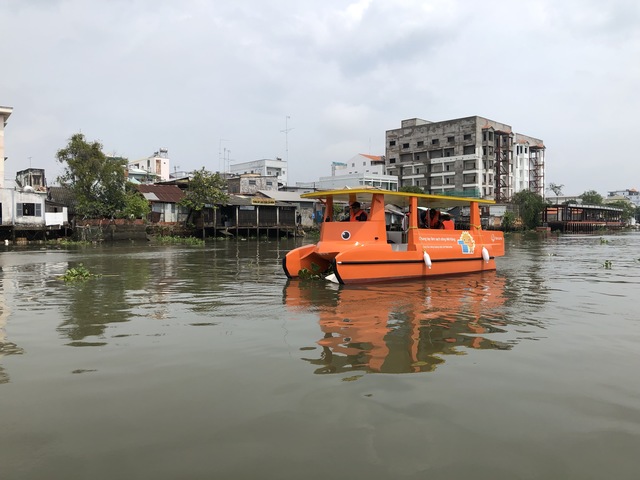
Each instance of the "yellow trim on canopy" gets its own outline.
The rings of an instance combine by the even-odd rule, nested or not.
[[[355,188],[351,189],[329,190],[305,193],[300,195],[301,198],[305,198],[323,200],[331,196],[336,201],[348,202],[354,197],[360,203],[370,203],[373,194],[384,194],[385,204],[391,204],[399,206],[409,206],[410,198],[415,197],[418,199],[418,206],[422,206],[432,208],[450,208],[458,206],[467,206],[472,202],[476,202],[479,204],[495,204],[495,200],[490,200],[467,197],[458,197],[442,195],[423,194],[408,192],[401,192],[378,189],[360,188]]]

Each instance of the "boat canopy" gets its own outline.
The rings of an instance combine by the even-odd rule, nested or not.
[[[495,204],[495,200],[489,200],[467,197],[459,197],[443,195],[422,194],[410,192],[402,192],[378,189],[358,188],[347,189],[319,191],[301,194],[301,198],[324,200],[328,198],[333,198],[333,201],[349,203],[355,201],[362,203],[370,203],[373,195],[384,195],[384,200],[385,204],[392,204],[401,207],[406,207],[410,205],[410,199],[414,197],[417,198],[418,206],[440,209],[447,209],[459,206],[467,206],[473,202],[480,204]]]

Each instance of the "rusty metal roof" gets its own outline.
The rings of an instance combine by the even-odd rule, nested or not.
[[[184,196],[184,192],[176,185],[161,185],[141,184],[136,186],[137,190],[148,200],[153,202],[176,203],[180,201]]]

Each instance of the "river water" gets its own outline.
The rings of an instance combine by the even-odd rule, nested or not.
[[[280,265],[283,256],[295,242],[212,241],[205,246],[110,245],[66,248],[2,247],[0,262],[0,479],[307,479],[639,479],[640,472],[640,317],[638,310],[640,279],[640,233],[601,236],[507,236],[507,256],[498,260],[498,272],[418,282],[344,288],[316,281],[286,281]],[[58,277],[81,263],[98,276],[82,282],[64,283]]]

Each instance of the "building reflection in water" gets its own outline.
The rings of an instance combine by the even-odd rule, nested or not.
[[[24,353],[23,349],[8,340],[6,332],[6,326],[9,315],[9,310],[4,299],[4,294],[5,290],[0,282],[0,360],[0,384],[9,383],[10,379],[8,373],[3,368],[1,362],[3,357],[7,355],[12,355]]]
[[[512,345],[490,338],[490,333],[504,332],[505,280],[494,271],[422,282],[407,282],[379,285],[341,287],[333,291],[330,286],[313,281],[290,280],[284,290],[284,303],[290,311],[317,313],[321,335],[317,343],[321,352],[316,358],[302,358],[317,367],[315,374],[357,371],[388,373],[406,373],[432,371],[443,362],[446,355],[464,354],[465,349],[510,349]],[[308,354],[320,350],[316,348],[302,348]]]

